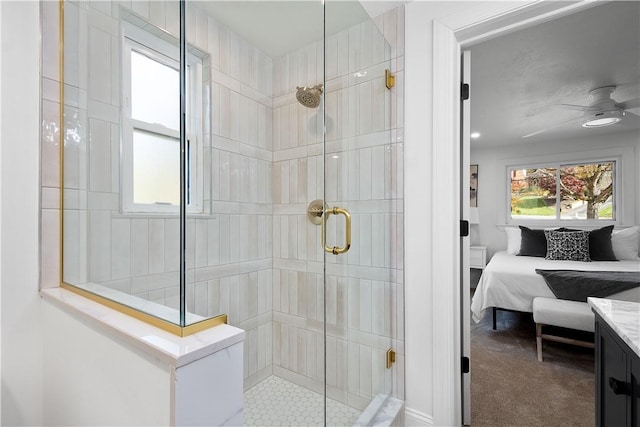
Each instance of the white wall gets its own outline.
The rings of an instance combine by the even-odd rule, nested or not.
[[[0,332],[2,323],[1,316],[2,294],[1,288],[2,266],[2,245],[0,244]],[[0,423],[2,419],[2,387],[0,387]],[[0,380],[1,378],[2,354],[2,341],[0,338]],[[0,172],[0,213],[2,210],[2,200],[1,193],[2,179],[2,175]],[[0,101],[0,129],[2,129],[2,104]],[[0,242],[2,241],[2,230],[3,226],[2,221],[0,221]],[[2,99],[2,80],[0,77],[0,99]],[[0,76],[1,78],[2,62],[2,55],[0,52]],[[2,7],[0,7],[0,24],[2,21]],[[0,166],[2,163],[2,151],[0,148]],[[0,45],[1,47],[2,35],[0,30]],[[2,135],[0,133],[0,144],[2,140]]]
[[[2,273],[2,262],[0,261],[0,307],[2,303],[1,281]],[[2,392],[0,386],[0,423],[2,419]],[[0,377],[1,379],[2,353],[2,349],[1,338],[0,340]],[[2,129],[2,104],[0,101],[0,129]],[[0,242],[2,241],[2,230],[3,226],[0,220]],[[2,99],[2,80],[0,77],[0,99]],[[2,56],[0,53],[0,75],[1,77],[2,63]],[[0,24],[2,21],[2,7],[0,7]],[[0,244],[0,260],[2,259],[2,245]],[[0,213],[2,209],[2,198],[0,195]],[[2,322],[1,319],[1,308],[0,310],[0,331],[1,329]],[[0,166],[2,159],[2,150],[0,150]],[[0,173],[0,190],[2,183],[2,176]],[[2,36],[0,30],[0,46],[1,44]],[[0,142],[2,141],[2,137],[0,133]],[[1,196],[1,190],[0,193]]]
[[[504,193],[506,175],[504,165],[506,159],[522,159],[532,157],[540,158],[541,156],[551,161],[557,160],[559,156],[564,157],[593,150],[609,152],[614,156],[620,147],[630,147],[634,152],[634,157],[630,159],[623,159],[625,170],[633,177],[633,181],[625,186],[625,193],[622,198],[623,203],[633,203],[630,218],[624,218],[624,225],[640,224],[640,197],[636,197],[640,181],[640,172],[637,167],[640,163],[640,139],[637,132],[626,133],[614,134],[605,137],[589,137],[567,140],[561,142],[553,141],[532,144],[532,143],[509,147],[499,147],[476,149],[471,149],[471,164],[479,164],[478,205],[480,216],[480,225],[472,225],[472,244],[480,244],[488,246],[488,257],[492,256],[495,252],[506,248],[506,234],[495,224],[503,224],[506,210]]]
[[[509,2],[443,2],[409,2],[405,7],[405,176],[405,263],[406,421],[406,425],[448,425],[460,419],[454,401],[439,396],[442,392],[442,386],[434,383],[436,369],[442,370],[443,366],[433,364],[435,360],[454,357],[453,352],[442,345],[443,336],[435,326],[440,319],[435,319],[433,307],[437,304],[448,305],[452,310],[459,301],[433,300],[435,287],[457,286],[457,283],[444,282],[438,278],[443,275],[455,275],[458,268],[455,255],[439,257],[440,263],[433,262],[442,245],[442,241],[433,241],[434,230],[449,229],[456,212],[432,211],[439,192],[459,192],[456,183],[459,178],[455,168],[456,160],[449,157],[450,150],[434,150],[434,144],[457,144],[456,139],[434,141],[433,77],[434,73],[433,60],[433,20],[437,20],[455,31],[467,28],[532,3],[527,1]],[[439,182],[449,183],[440,188],[432,186],[434,170],[442,174],[437,177]],[[456,115],[452,110],[440,114],[449,120],[448,114]],[[454,232],[447,240],[455,240],[459,237]]]
[[[39,93],[40,36],[39,2],[12,2],[2,1],[0,5],[1,14],[0,33],[2,64],[0,77],[2,122],[4,126],[0,129],[1,149],[1,207],[2,247],[1,304],[2,328],[1,332],[2,350],[2,425],[42,425],[42,336],[40,328],[40,299],[38,294],[39,182]]]
[[[169,425],[171,418],[171,389],[172,367],[128,346],[124,346],[118,339],[87,325],[82,321],[48,302],[44,302],[42,306],[44,353],[44,385],[43,420],[45,425],[109,425],[152,426]]]

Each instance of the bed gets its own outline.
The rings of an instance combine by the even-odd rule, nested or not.
[[[522,256],[507,253],[507,251],[500,251],[495,254],[484,270],[474,294],[471,305],[472,318],[476,323],[481,320],[487,309],[493,308],[525,312],[532,312],[532,304],[535,297],[556,298],[542,276],[536,273],[535,269],[554,270],[616,271],[640,272],[640,261],[636,260],[604,261],[582,262],[577,261],[549,260],[540,257]],[[640,288],[635,288],[612,295],[608,298],[640,302]],[[494,311],[494,325],[495,323],[495,309]]]

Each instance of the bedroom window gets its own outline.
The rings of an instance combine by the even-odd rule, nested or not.
[[[180,200],[179,160],[180,156],[179,129],[179,67],[177,47],[137,27],[126,26],[123,47],[122,70],[123,84],[122,145],[122,212],[167,213],[178,213]],[[189,212],[200,212],[202,203],[202,151],[199,119],[202,108],[202,60],[194,55],[187,55],[187,207]]]
[[[616,162],[607,160],[593,163],[565,164],[552,164],[541,167],[510,168],[510,211],[511,219],[561,220],[615,220],[615,166]]]

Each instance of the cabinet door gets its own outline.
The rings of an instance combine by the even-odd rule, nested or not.
[[[626,426],[630,426],[630,408],[628,404],[628,397],[621,388],[628,384],[627,372],[627,355],[605,324],[598,323],[599,335],[598,346],[599,354],[598,365],[599,370],[597,390],[601,399],[597,409],[597,425],[605,427]]]
[[[636,427],[640,427],[640,358],[637,357],[633,357],[631,365],[631,383],[632,387],[631,402],[631,406],[632,426]]]

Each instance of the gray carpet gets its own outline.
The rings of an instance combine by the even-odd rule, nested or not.
[[[531,314],[498,311],[498,330],[493,331],[491,327],[491,314],[487,313],[480,325],[472,324],[471,337],[471,392],[472,426],[591,426],[595,424],[594,369],[594,354],[592,349],[544,341],[544,362],[537,362],[535,342],[535,326]],[[592,339],[592,335],[568,330],[554,330],[556,334],[582,339]]]

